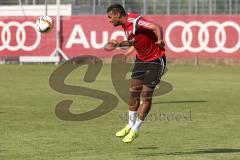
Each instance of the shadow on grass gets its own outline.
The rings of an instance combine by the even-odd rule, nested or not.
[[[201,100],[184,100],[186,101],[182,100],[184,101],[165,101],[153,102],[153,104],[165,104],[176,103],[180,104],[178,103],[204,103],[209,101]]]
[[[185,152],[178,152],[162,153],[157,152],[149,153],[143,153],[135,154],[138,156],[152,156],[167,155],[186,155],[201,154],[211,154],[226,153],[236,153],[240,152],[240,149],[224,148],[213,148],[211,149],[200,149],[195,151]]]
[[[152,146],[148,147],[139,147],[138,149],[144,150],[147,149],[158,149],[160,147],[155,147]]]
[[[6,152],[8,150],[1,150],[0,148],[0,152]]]

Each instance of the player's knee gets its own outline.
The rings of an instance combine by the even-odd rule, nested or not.
[[[143,102],[147,102],[152,100],[152,96],[151,95],[147,95],[142,97]]]
[[[141,96],[143,100],[144,101],[148,101],[152,99],[152,92],[142,92]]]
[[[131,87],[130,90],[131,97],[137,100],[138,99],[140,99],[141,89],[140,87]]]
[[[141,92],[142,88],[143,87],[137,86],[133,86],[130,88],[130,92],[139,92],[137,93]]]
[[[148,87],[144,87],[141,94],[143,98],[144,97],[151,97],[154,91],[154,89]]]
[[[130,106],[138,106],[140,103],[140,97],[131,97],[129,103]]]

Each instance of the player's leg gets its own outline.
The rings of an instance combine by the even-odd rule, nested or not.
[[[144,121],[145,118],[149,112],[151,107],[152,101],[152,96],[154,89],[147,87],[149,86],[143,85],[142,90],[142,94],[141,92],[142,98],[143,104],[142,102],[141,108],[139,112],[138,118],[133,126],[127,136],[124,137],[123,142],[127,143],[131,142],[136,138],[138,137],[138,133],[141,126]]]
[[[129,90],[130,91],[129,108],[129,122],[123,129],[116,133],[117,138],[118,137],[121,137],[127,135],[134,124],[135,124],[137,116],[137,111],[139,107],[140,103],[140,96],[142,88],[145,71],[142,70],[144,63],[143,63],[137,58],[136,58],[134,66],[131,77],[132,78],[131,82],[131,86]]]
[[[128,135],[124,137],[123,142],[124,142],[128,143],[133,141],[137,136],[138,138],[139,129],[142,124],[143,123],[145,118],[149,112],[151,108],[152,102],[152,97],[155,87],[160,81],[160,79],[163,74],[164,69],[165,67],[163,58],[161,58],[154,61],[148,63],[147,68],[147,74],[145,74],[143,82],[142,93],[141,91],[142,100],[143,102],[141,106],[142,106],[139,113],[139,117],[136,121],[134,125],[131,129]]]
[[[142,80],[134,79],[131,80],[130,94],[129,107],[129,111],[128,124],[121,130],[116,133],[117,138],[118,137],[122,137],[128,134],[131,128],[132,128],[136,121],[137,117],[137,111],[139,107],[140,103],[140,96],[142,88],[143,82]]]
[[[143,102],[139,111],[138,119],[135,123],[135,125],[131,128],[136,132],[138,132],[141,125],[143,123],[151,108],[152,102],[152,96],[154,91],[154,87],[150,87],[146,85],[143,85],[142,92],[141,97],[142,95],[142,102]]]
[[[137,115],[137,111],[139,107],[140,103],[140,97],[142,89],[143,83],[143,81],[141,80],[136,79],[132,79],[131,82],[130,94],[129,107],[129,126],[131,127],[135,124]]]
[[[155,88],[158,83],[159,83],[162,76],[164,72],[165,66],[165,56],[162,57],[153,61],[149,63],[148,68],[148,73],[144,79],[144,84],[142,90],[142,102],[143,100],[142,106],[139,112],[139,119],[133,127],[132,129],[136,131],[138,131],[142,123],[149,112],[151,108],[152,102],[152,96]]]

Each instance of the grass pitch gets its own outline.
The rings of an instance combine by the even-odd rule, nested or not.
[[[92,109],[102,102],[93,98],[73,95],[65,95],[52,90],[49,86],[48,78],[57,66],[51,65],[0,65],[0,123],[0,160],[7,160],[108,160],[144,159],[152,160],[240,160],[240,154],[240,74],[239,67],[215,66],[168,66],[168,71],[163,80],[169,82],[175,87],[171,92],[165,95],[153,98],[153,104],[149,119],[143,125],[140,131],[140,136],[131,144],[123,144],[120,139],[114,136],[115,132],[126,124],[127,105],[119,98],[118,106],[112,111],[98,118],[87,121],[63,121],[56,117],[55,112],[55,105],[62,100],[66,99],[70,99],[74,101],[71,108],[72,113],[78,113],[85,112]],[[82,76],[84,69],[80,68],[72,72],[66,80],[66,84],[83,85],[109,92],[117,96],[117,94],[112,85],[110,75],[110,65],[105,65],[95,83],[86,83],[82,81]]]

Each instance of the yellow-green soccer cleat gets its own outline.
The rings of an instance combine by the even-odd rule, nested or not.
[[[128,134],[131,128],[130,128],[128,124],[124,127],[124,128],[116,133],[116,137],[122,137]]]
[[[136,138],[138,137],[138,132],[136,132],[132,130],[129,130],[131,131],[127,134],[129,135],[126,135],[122,141],[126,143],[130,143],[131,142]]]

